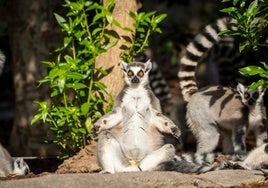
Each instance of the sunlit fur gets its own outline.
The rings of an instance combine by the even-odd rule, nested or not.
[[[150,60],[144,63],[140,62],[133,62],[128,64],[124,62],[120,62],[120,67],[124,74],[125,86],[115,100],[112,112],[105,115],[94,124],[93,130],[98,133],[100,132],[97,149],[98,162],[105,173],[111,173],[133,171],[145,171],[160,170],[160,164],[164,162],[173,160],[175,153],[175,149],[173,145],[165,143],[163,132],[178,138],[180,137],[180,131],[176,125],[168,118],[161,113],[160,103],[151,90],[148,79],[148,75],[152,67],[151,61]]]
[[[230,23],[235,21],[230,18],[223,18],[217,20],[215,24],[207,25],[204,30],[195,37],[195,38],[187,47],[185,55],[181,58],[178,76],[180,80],[180,86],[183,98],[187,103],[187,108],[186,113],[187,123],[197,140],[197,153],[209,153],[214,151],[218,145],[220,135],[223,139],[223,153],[235,153],[242,154],[246,152],[246,146],[245,142],[247,134],[250,130],[254,131],[256,138],[256,145],[259,146],[263,144],[267,138],[267,128],[265,124],[266,116],[263,100],[264,89],[260,87],[253,91],[249,91],[247,87],[239,83],[237,87],[238,88],[234,89],[217,85],[213,86],[209,86],[202,88],[198,88],[195,77],[197,65],[200,63],[205,53],[209,51],[214,45],[223,38],[218,33],[228,28]]]

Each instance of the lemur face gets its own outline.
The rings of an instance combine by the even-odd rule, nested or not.
[[[237,89],[241,97],[242,101],[245,105],[249,106],[253,105],[257,102],[263,97],[265,91],[266,90],[261,87],[259,87],[255,90],[250,91],[248,87],[246,87],[243,85],[239,83],[237,87]]]
[[[122,70],[124,73],[125,81],[127,85],[135,85],[148,83],[148,74],[152,67],[152,64],[150,60],[148,60],[148,61],[144,63],[140,62],[133,62],[128,64],[122,61],[120,62],[120,66]]]
[[[14,160],[14,168],[13,173],[17,175],[27,175],[30,171],[29,167],[26,162],[25,162],[23,158],[20,157]]]

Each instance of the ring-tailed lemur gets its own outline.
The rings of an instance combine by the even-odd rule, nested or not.
[[[186,54],[182,57],[178,74],[180,81],[180,86],[183,97],[186,102],[188,102],[187,107],[186,117],[190,128],[197,139],[197,153],[208,153],[213,151],[217,147],[220,134],[223,138],[223,153],[244,153],[246,150],[245,139],[249,130],[254,130],[257,141],[257,146],[263,144],[265,139],[267,139],[267,129],[264,123],[266,116],[263,100],[264,89],[260,87],[255,91],[249,91],[248,88],[241,84],[238,84],[237,89],[238,91],[226,87],[218,86],[211,86],[200,89],[198,89],[195,77],[195,70],[200,60],[207,51],[216,43],[222,39],[218,34],[218,32],[225,30],[230,22],[233,21],[228,18],[224,18],[217,20],[216,24],[206,26],[204,32],[197,35],[194,40],[187,47]]]
[[[10,174],[21,175],[27,175],[30,171],[29,167],[22,157],[18,157],[20,158],[12,158],[7,150],[0,144],[0,177],[5,177]]]
[[[150,60],[145,63],[137,62],[133,62],[128,64],[122,61],[120,63],[121,70],[123,71],[126,84],[116,99],[112,111],[105,115],[94,124],[93,132],[100,132],[97,148],[97,155],[99,163],[104,172],[111,173],[129,171],[144,171],[159,170],[159,165],[164,162],[173,160],[175,153],[175,149],[173,145],[169,144],[165,144],[163,133],[168,133],[179,139],[180,135],[180,130],[172,121],[161,113],[161,109],[159,101],[152,92],[149,85],[148,75],[152,67],[151,61]]]
[[[268,161],[268,144],[264,144],[258,147],[257,147],[248,153],[244,160],[240,161],[233,161],[231,160],[227,161],[228,165],[233,168],[241,168],[249,170],[261,170],[265,169],[265,164],[267,167]]]

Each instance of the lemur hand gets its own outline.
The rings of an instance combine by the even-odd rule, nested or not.
[[[91,130],[91,132],[93,136],[97,136],[100,132],[100,126],[96,124],[95,123]]]
[[[176,126],[171,128],[172,134],[176,139],[180,139],[181,133],[180,129]]]

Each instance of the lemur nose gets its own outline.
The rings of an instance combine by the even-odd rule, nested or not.
[[[254,104],[255,100],[251,99],[249,99],[248,104],[250,105]]]
[[[133,83],[139,83],[140,80],[136,77],[138,76],[134,76],[134,78],[130,81]]]

